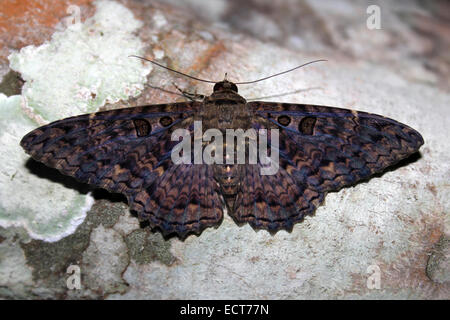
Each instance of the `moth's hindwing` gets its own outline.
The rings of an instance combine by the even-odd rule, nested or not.
[[[249,222],[253,227],[272,230],[291,229],[294,223],[301,220],[305,215],[311,213],[323,200],[326,192],[338,190],[343,187],[352,185],[377,173],[418,151],[424,141],[420,134],[413,129],[394,120],[377,115],[338,108],[310,105],[262,102],[251,102],[247,104],[253,114],[253,124],[255,129],[279,128],[279,172],[272,176],[260,176],[260,164],[246,167],[246,174],[234,207],[234,218],[239,222]]]

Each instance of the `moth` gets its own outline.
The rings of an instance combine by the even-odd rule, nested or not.
[[[422,136],[409,126],[376,114],[325,106],[257,101],[248,102],[238,94],[237,84],[225,79],[215,83],[212,95],[204,97],[196,96],[187,102],[150,105],[86,114],[59,120],[31,131],[21,141],[21,146],[34,159],[82,182],[126,196],[131,210],[136,212],[140,221],[147,221],[152,228],[160,230],[164,235],[174,234],[183,239],[190,233],[200,234],[204,228],[220,225],[225,209],[238,225],[248,223],[255,229],[265,229],[272,233],[282,229],[289,231],[307,215],[312,213],[324,200],[326,193],[353,185],[378,173],[416,152],[424,142]],[[183,138],[195,140],[194,125],[196,121],[202,121],[202,132],[214,128],[224,132],[228,129],[278,130],[278,169],[275,174],[267,175],[261,174],[262,162],[238,164],[173,163],[171,155],[180,142],[170,139],[176,129],[186,129],[190,136]],[[267,133],[267,145],[272,145],[272,136]],[[186,75],[197,80],[210,82]]]

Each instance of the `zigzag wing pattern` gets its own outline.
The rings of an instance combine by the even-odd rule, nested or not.
[[[215,184],[210,180],[211,172],[207,166],[199,167],[180,165],[175,167],[171,160],[171,150],[179,141],[171,141],[171,134],[175,128],[192,128],[194,112],[199,108],[198,102],[191,102],[127,108],[72,117],[51,123],[34,130],[26,135],[21,141],[21,145],[34,159],[59,170],[61,173],[75,177],[79,181],[103,188],[111,192],[122,193],[126,196],[132,209],[136,211],[141,219],[148,219],[153,227],[158,226],[166,233],[176,232],[183,236],[188,231],[199,232],[206,226],[217,224],[222,217],[222,208]]]
[[[293,223],[302,219],[305,214],[309,214],[322,202],[326,192],[338,190],[343,187],[353,185],[393,165],[417,151],[423,143],[423,139],[417,131],[394,120],[378,115],[338,108],[309,105],[260,102],[251,102],[247,104],[253,112],[255,120],[254,129],[279,129],[279,140],[280,170],[275,176],[261,176],[258,170],[246,168],[247,172],[234,208],[234,217],[239,222],[248,222],[257,228],[265,228],[270,230],[291,229]]]

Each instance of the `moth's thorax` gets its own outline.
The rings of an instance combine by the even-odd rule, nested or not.
[[[245,129],[249,128],[250,124],[250,116],[246,107],[246,100],[234,91],[230,90],[220,90],[215,92],[204,100],[204,112],[202,117],[205,130],[212,128],[216,128],[220,130],[231,129],[236,129],[240,128]]]
[[[227,103],[231,105],[242,104],[246,104],[246,100],[236,92],[235,92],[231,90],[220,90],[222,91],[217,91],[212,93],[209,97],[206,98],[206,102],[213,102],[217,105],[222,104],[227,104]]]

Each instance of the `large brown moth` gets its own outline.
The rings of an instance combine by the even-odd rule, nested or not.
[[[126,196],[131,210],[135,211],[141,221],[147,221],[152,228],[159,228],[164,235],[175,233],[182,239],[190,233],[200,234],[203,228],[220,225],[225,206],[230,216],[239,224],[248,222],[254,229],[265,229],[273,233],[281,229],[289,230],[323,202],[326,193],[354,184],[379,172],[418,151],[424,140],[417,131],[392,119],[369,113],[324,106],[256,101],[248,102],[239,94],[236,84],[226,80],[215,83],[212,95],[204,97],[195,96],[190,102],[150,105],[86,114],[59,120],[31,131],[21,140],[21,147],[36,160],[78,180]],[[194,124],[197,120],[202,122],[202,134],[213,127],[224,133],[228,129],[278,130],[278,171],[269,175],[261,174],[262,162],[240,164],[174,163],[171,156],[179,142],[170,139],[175,130],[185,128],[191,136],[183,138],[195,140]],[[267,132],[267,142],[270,147],[272,136]]]

